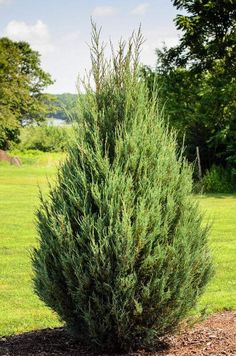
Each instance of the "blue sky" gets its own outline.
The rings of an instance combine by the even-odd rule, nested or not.
[[[99,0],[88,1],[76,0],[0,0],[0,36],[7,36],[14,40],[24,40],[30,43],[32,47],[41,53],[42,68],[49,72],[57,82],[46,90],[51,93],[76,92],[76,83],[78,75],[83,76],[85,69],[89,70],[90,65],[88,44],[90,40],[90,21],[91,15],[99,26],[102,26],[102,36],[105,41],[111,39],[116,43],[121,36],[127,39],[131,32],[141,24],[143,34],[146,40],[143,46],[141,57],[142,62],[149,65],[155,65],[155,49],[162,46],[163,41],[169,46],[178,43],[178,34],[172,21],[176,15],[176,11],[172,4],[171,0],[157,0],[143,1],[133,0],[129,1],[117,0],[113,1]]]

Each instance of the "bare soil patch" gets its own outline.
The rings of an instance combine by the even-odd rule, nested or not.
[[[222,355],[231,356],[236,356],[236,311],[228,311],[211,315],[209,318],[197,325],[192,330],[187,330],[179,335],[171,336],[164,338],[163,341],[167,345],[164,349],[157,352],[146,352],[142,350],[121,356],[156,356],[160,355],[173,356],[192,356],[190,355],[205,356],[211,355],[218,356]],[[58,328],[54,329],[48,329],[26,333],[19,335],[4,338],[0,338],[0,355],[10,355],[29,356],[34,355],[47,356],[51,355],[82,356],[97,356],[101,354],[92,353],[74,341],[63,328]],[[113,355],[108,353],[106,356]]]

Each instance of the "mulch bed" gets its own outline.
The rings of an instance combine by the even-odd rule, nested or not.
[[[168,346],[161,351],[151,353],[140,350],[140,351],[127,354],[121,356],[152,356],[161,355],[172,356],[176,355],[181,356],[192,356],[190,355],[205,356],[211,355],[218,356],[223,355],[232,356],[236,356],[236,312],[232,311],[228,311],[211,315],[209,318],[197,325],[192,329],[184,332],[180,335],[170,336],[162,340]],[[69,336],[63,328],[57,328],[55,329],[47,329],[4,338],[0,338],[0,355],[17,355],[28,356],[32,355],[51,356],[56,355],[77,356],[81,355],[94,356],[102,355],[91,353],[83,347],[77,344]],[[106,356],[112,355],[110,352]]]

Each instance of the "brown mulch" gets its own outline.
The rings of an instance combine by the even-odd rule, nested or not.
[[[211,355],[218,356],[223,355],[232,356],[236,356],[236,311],[228,311],[212,315],[207,319],[194,327],[193,329],[186,331],[179,335],[167,337],[163,340],[168,346],[161,351],[151,353],[140,350],[140,351],[127,354],[125,356],[154,356],[161,355],[172,356],[176,355],[181,356],[192,356],[190,355],[205,356]],[[83,347],[77,344],[69,336],[63,328],[57,328],[55,329],[49,329],[26,333],[19,335],[4,338],[0,338],[0,355],[16,355],[23,356],[38,355],[43,356],[56,355],[77,356],[81,355],[94,356],[102,355],[91,353]],[[107,356],[112,355],[110,352]]]

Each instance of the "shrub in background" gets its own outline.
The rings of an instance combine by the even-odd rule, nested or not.
[[[234,171],[234,170],[221,167],[222,166],[217,166],[213,165],[205,174],[202,179],[198,182],[196,184],[196,191],[198,192],[200,191],[204,193],[235,193],[236,191],[236,175]]]
[[[131,38],[126,47],[121,41],[117,52],[113,51],[112,61],[108,62],[104,59],[104,47],[99,45],[99,33],[93,25],[91,50],[94,85],[86,84],[86,95],[82,97],[76,144],[72,145],[65,162],[58,172],[57,185],[51,188],[48,200],[42,199],[38,214],[39,247],[33,252],[34,284],[36,293],[49,307],[56,311],[66,325],[80,340],[99,349],[129,349],[138,346],[149,346],[156,342],[158,337],[174,330],[187,313],[195,304],[211,274],[211,264],[207,244],[208,229],[202,226],[202,219],[197,206],[191,197],[192,174],[189,166],[176,151],[175,135],[166,129],[157,108],[156,94],[150,99],[146,85],[139,77],[138,55],[142,41],[141,32]]]
[[[71,126],[54,126],[42,125],[40,126],[31,126],[25,127],[21,129],[20,138],[20,142],[18,145],[14,145],[13,149],[26,150],[37,150],[45,152],[58,152],[65,151],[69,143],[72,138],[72,130]]]

